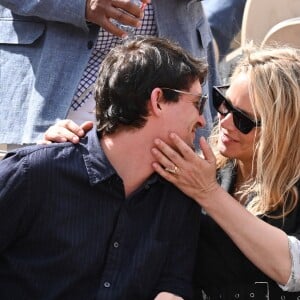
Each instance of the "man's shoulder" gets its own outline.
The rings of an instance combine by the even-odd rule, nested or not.
[[[41,144],[31,145],[27,146],[16,149],[7,154],[15,154],[21,157],[36,155],[44,156],[47,155],[53,155],[56,153],[68,151],[67,152],[75,151],[76,145],[69,142],[64,142],[62,143]]]
[[[23,147],[12,151],[7,153],[3,160],[8,163],[14,164],[19,163],[32,167],[37,166],[45,166],[48,164],[52,164],[59,163],[62,161],[68,161],[76,159],[80,156],[82,156],[81,151],[77,148],[80,147],[71,143],[67,142],[68,143],[55,143],[47,145],[35,145]]]

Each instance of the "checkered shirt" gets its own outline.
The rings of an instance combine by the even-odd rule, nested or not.
[[[121,44],[123,40],[111,34],[100,27],[98,37],[87,65],[84,71],[71,105],[71,109],[75,111],[79,109],[86,100],[92,95],[93,91],[93,86],[96,80],[98,73],[100,65],[108,52],[117,45]],[[154,16],[154,11],[152,5],[148,4],[144,12],[144,17],[142,21],[142,25],[140,28],[136,28],[133,35],[146,35],[157,36],[157,29]]]

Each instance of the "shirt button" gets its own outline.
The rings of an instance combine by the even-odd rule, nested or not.
[[[148,184],[146,184],[145,187],[146,190],[150,189],[150,185]]]
[[[87,47],[88,49],[92,49],[93,47],[93,42],[91,39],[89,42],[88,40]]]
[[[112,285],[108,282],[104,282],[104,287],[106,288],[108,288]]]
[[[113,246],[115,247],[113,248],[118,248],[119,247],[119,243],[118,242],[114,242]]]

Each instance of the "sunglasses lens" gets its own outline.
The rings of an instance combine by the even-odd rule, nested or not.
[[[255,126],[260,126],[260,124],[256,124],[249,118],[238,110],[228,101],[224,95],[229,86],[227,85],[228,86],[214,87],[213,88],[213,103],[214,107],[222,116],[226,116],[228,113],[232,113],[233,117],[233,121],[236,128],[244,134],[248,134]]]
[[[223,105],[227,103],[227,98],[226,100],[225,94],[227,90],[229,87],[229,85],[225,85],[223,86],[213,87],[212,95],[213,101],[213,105],[217,112],[218,112],[223,115],[224,115],[224,110],[223,112],[224,107]]]
[[[217,88],[214,87],[213,90],[213,104],[214,108],[218,111],[220,106],[224,100],[224,98],[217,89]]]
[[[202,114],[203,114],[205,104],[207,100],[207,96],[202,96],[200,100],[199,111],[200,116]]]
[[[237,111],[233,111],[233,118],[234,124],[238,130],[240,130],[243,134],[247,134],[248,133],[255,127],[252,121],[245,116],[240,113]]]

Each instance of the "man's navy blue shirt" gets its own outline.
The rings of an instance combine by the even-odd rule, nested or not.
[[[200,210],[196,203],[184,195],[169,183],[154,174],[136,191],[129,197],[125,197],[122,181],[103,153],[96,135],[93,131],[77,145],[69,143],[24,148],[10,154],[0,162],[0,300],[64,299],[99,299],[108,300],[113,299],[132,300],[153,299],[161,291],[168,291],[189,300],[192,293],[191,285],[199,228]]]

